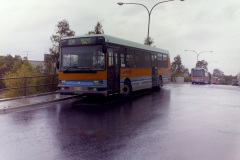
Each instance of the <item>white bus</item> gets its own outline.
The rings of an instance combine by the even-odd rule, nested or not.
[[[240,87],[240,71],[237,76],[238,84]]]

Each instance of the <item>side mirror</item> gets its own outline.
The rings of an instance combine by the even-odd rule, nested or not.
[[[59,61],[57,61],[56,63],[56,67],[59,71]]]
[[[105,45],[102,46],[102,51],[103,53],[107,53],[107,46]]]

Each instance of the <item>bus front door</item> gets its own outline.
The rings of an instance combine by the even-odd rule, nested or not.
[[[155,87],[153,86],[158,86],[159,81],[158,80],[158,68],[157,55],[156,54],[152,54],[151,56],[152,60],[152,86]]]
[[[108,78],[107,82],[108,88],[108,94],[113,94],[120,93],[120,57],[118,51],[118,49],[112,48],[108,48]]]

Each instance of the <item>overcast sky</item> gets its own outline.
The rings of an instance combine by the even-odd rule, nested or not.
[[[65,19],[69,22],[71,29],[75,31],[76,35],[82,35],[93,29],[97,22],[101,20],[105,34],[137,42],[142,43],[147,35],[147,27],[148,17],[147,10],[142,6],[126,4],[122,6],[116,4],[121,0],[52,0],[48,1],[38,0],[0,0],[0,55],[8,55],[6,54],[26,56],[28,53],[28,59],[33,60],[43,60],[44,53],[47,53],[52,44],[50,39],[58,22]],[[198,53],[202,51],[214,51],[211,53],[201,53],[198,60],[206,60],[209,64],[209,71],[212,72],[214,68],[220,69],[227,75],[237,75],[240,71],[240,0],[186,0],[184,1],[176,0],[171,2],[161,3],[154,8],[151,15],[150,35],[154,40],[154,45],[159,48],[169,50],[172,63],[174,56],[181,55],[183,65],[187,68],[191,69],[195,66],[197,59],[197,55],[192,52],[186,52],[183,50],[193,50]],[[130,3],[142,3],[150,9],[161,0],[124,0],[121,2]]]

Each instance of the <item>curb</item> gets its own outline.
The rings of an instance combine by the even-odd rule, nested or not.
[[[60,93],[57,91],[53,92],[49,92],[37,94],[27,96],[23,96],[10,98],[4,98],[0,99],[0,102],[6,101],[19,99],[28,98],[40,96],[53,94]]]
[[[79,97],[79,95],[75,95],[73,96],[62,98],[58,98],[53,100],[34,103],[35,104],[28,104],[24,105],[11,108],[8,108],[0,109],[0,114],[9,113],[15,111],[23,111],[29,109],[34,109],[39,107],[40,109],[39,105],[51,103],[58,102],[58,101],[62,101],[74,98]]]

